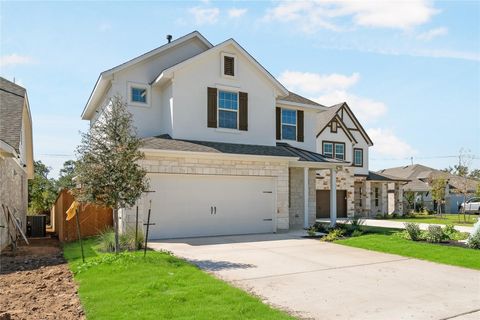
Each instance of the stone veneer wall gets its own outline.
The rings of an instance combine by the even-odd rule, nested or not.
[[[355,210],[354,185],[355,181],[354,172],[353,168],[348,167],[336,172],[336,186],[337,190],[346,190],[347,196],[347,215],[350,217],[354,216]],[[317,170],[316,189],[318,190],[330,190],[330,170]]]
[[[215,158],[213,154],[212,158],[188,156],[183,157],[177,156],[161,156],[155,157],[149,156],[144,160],[141,161],[141,165],[150,173],[192,174],[203,175],[228,175],[251,176],[265,176],[276,177],[277,225],[277,231],[285,231],[289,229],[289,217],[288,192],[289,188],[288,165],[288,161],[269,160],[263,161],[257,160],[223,159]],[[135,220],[135,208],[121,209],[119,215],[121,220],[120,225],[122,230],[126,230],[127,226],[134,226]],[[145,196],[138,201],[139,211],[139,226],[143,225],[143,217],[147,217],[148,204]]]
[[[19,218],[24,232],[26,231],[26,218],[28,202],[28,195],[27,176],[25,172],[14,159],[6,157],[7,158],[0,158],[0,205],[2,204],[8,206],[9,210],[18,218]],[[0,228],[0,250],[4,249],[6,246],[10,244],[6,228]],[[0,209],[0,226],[6,226],[6,221],[4,213],[2,209]]]
[[[290,193],[289,222],[290,228],[304,228],[304,168],[289,168]],[[309,202],[308,206],[309,210],[308,224],[311,225],[315,223],[316,217],[316,190],[315,186],[316,174],[315,170],[310,169],[308,174],[309,194],[308,193]]]

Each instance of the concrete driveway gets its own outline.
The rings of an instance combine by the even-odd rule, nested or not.
[[[280,234],[254,235],[165,240],[149,243],[151,248],[158,250],[168,250],[178,256],[186,259],[218,277],[259,296],[269,304],[288,311],[301,318],[324,319],[464,319],[480,319],[480,272],[473,270],[444,265],[393,255],[385,254],[302,238],[294,234]]]

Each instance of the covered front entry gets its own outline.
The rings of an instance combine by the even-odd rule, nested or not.
[[[151,222],[155,224],[150,227],[149,238],[154,239],[176,238],[206,236],[260,233],[270,233],[275,231],[275,204],[276,198],[275,182],[274,177],[204,175],[160,174],[150,174],[150,188],[153,192],[148,195],[152,207]]]
[[[316,190],[316,219],[323,218],[330,218],[330,190]],[[347,194],[346,190],[336,190],[336,198],[337,218],[347,218]]]

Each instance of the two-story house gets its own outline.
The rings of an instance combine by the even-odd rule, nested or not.
[[[140,212],[145,212],[151,204],[153,226],[150,232],[152,239],[182,237],[275,232],[297,227],[307,227],[316,221],[316,169],[335,171],[349,163],[317,154],[317,115],[328,108],[290,92],[232,38],[214,46],[199,33],[195,31],[109,70],[101,73],[81,116],[94,125],[114,94],[124,97],[132,114],[138,134],[142,139],[145,158],[142,163],[148,172],[151,190],[139,202]],[[120,213],[122,227],[126,228],[135,221],[134,208],[124,208]],[[331,194],[334,204],[336,194]],[[332,217],[336,214],[332,207]]]
[[[336,209],[339,217],[343,218],[357,216],[373,217],[378,214],[403,214],[403,191],[402,186],[406,181],[402,179],[393,177],[386,174],[369,171],[369,147],[374,146],[372,141],[346,102],[332,106],[317,116],[317,152],[329,158],[347,161],[350,165],[337,170],[334,188],[336,192]],[[330,205],[331,181],[330,172],[325,170],[318,170],[316,184],[317,210],[317,218],[330,218]]]
[[[33,145],[32,134],[32,122],[29,103],[26,89],[0,76],[0,208],[0,251],[10,244],[17,234],[17,226],[21,228],[24,233],[26,232],[26,220],[28,204],[28,180],[34,177]],[[15,219],[18,223],[14,223],[13,216]]]

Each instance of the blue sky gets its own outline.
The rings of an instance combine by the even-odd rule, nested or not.
[[[64,161],[74,157],[75,146],[79,143],[79,131],[87,130],[87,123],[80,120],[81,113],[99,73],[165,43],[165,34],[171,34],[176,38],[197,29],[214,44],[233,37],[289,89],[327,105],[346,100],[369,132],[376,145],[371,149],[370,168],[376,170],[383,168],[409,164],[412,156],[415,162],[442,169],[459,161],[455,157],[461,148],[469,149],[476,159],[472,160],[472,167],[480,168],[480,3],[476,1],[379,1],[357,2],[340,0],[311,2],[217,2],[213,1],[185,2],[0,2],[0,75],[27,87],[33,117],[35,157],[52,167],[54,177]]]

